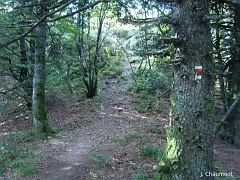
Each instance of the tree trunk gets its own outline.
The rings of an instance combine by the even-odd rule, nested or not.
[[[177,25],[173,26],[177,35],[177,39],[174,44],[176,48],[176,53],[175,58],[179,58],[178,63],[173,64],[175,68],[174,77],[172,88],[171,103],[170,122],[167,134],[167,146],[164,152],[162,159],[159,164],[161,170],[156,174],[155,179],[161,179],[166,180],[173,179],[184,180],[205,179],[210,180],[215,178],[207,173],[213,173],[213,137],[214,123],[213,123],[215,111],[213,96],[214,83],[213,82],[214,75],[212,58],[209,54],[212,48],[210,28],[209,22],[203,20],[203,16],[208,14],[209,1],[203,0],[196,1],[186,0],[181,0],[176,8],[176,15],[179,21]],[[202,66],[203,71],[198,73],[194,72],[194,66]],[[197,75],[201,75],[201,79],[196,79]]]
[[[43,133],[50,132],[51,130],[48,120],[46,107],[45,92],[45,60],[46,38],[46,33],[47,31],[45,22],[41,22],[36,28],[36,34],[35,55],[34,75],[33,80],[33,93],[32,100],[33,108],[32,106],[33,114],[33,127],[32,132],[36,135]],[[41,6],[39,10],[37,16],[39,20],[44,14],[45,13],[45,7]]]
[[[240,53],[239,49],[240,43],[240,34],[239,36],[240,25],[239,21],[240,15],[240,10],[239,12],[240,6],[238,5],[237,7],[237,4],[234,8],[235,12],[234,21],[234,26],[232,29],[233,38],[236,43],[237,44],[233,43],[231,52],[232,54],[231,59],[232,57],[231,62],[229,65],[227,80],[228,84],[228,90],[230,95],[229,99],[229,103],[230,105],[234,102],[237,97],[237,95],[240,91]],[[228,119],[227,123],[223,124],[222,132],[220,136],[221,138],[226,140],[230,143],[233,143],[239,146],[240,146],[240,103],[239,103]]]
[[[221,138],[228,141],[229,143],[233,143],[239,146],[240,146],[240,103],[238,103],[235,109],[231,113],[231,114],[228,118],[227,123],[223,123],[223,126],[222,131],[220,135]],[[237,93],[240,92],[240,77],[239,79],[240,71],[240,64],[239,60],[233,60],[231,65],[229,67],[229,73],[228,77],[230,82],[232,82],[229,84],[230,100],[230,104],[232,104],[238,96]]]
[[[31,69],[26,66],[31,63],[29,59],[27,57],[27,52],[26,41],[25,37],[24,37],[20,39],[20,59],[21,65],[23,65],[24,66],[20,68],[19,80],[18,81],[23,84],[22,85],[24,91],[24,95],[23,96],[27,104],[28,109],[31,109],[32,105],[32,94],[33,90],[32,85],[32,77],[31,73],[30,75]],[[20,30],[20,34],[23,34],[24,32],[22,28]]]
[[[72,94],[74,93],[72,87],[71,88],[71,84],[70,80],[71,82],[70,71],[72,63],[71,62],[67,60],[66,65],[67,63],[67,84],[69,92]]]

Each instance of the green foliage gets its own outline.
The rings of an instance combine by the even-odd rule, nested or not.
[[[62,138],[55,134],[61,131],[55,128],[47,127],[48,128],[47,131],[43,132],[41,129],[37,128],[34,126],[33,126],[31,131],[30,134],[39,139],[45,139],[49,137],[55,138],[57,139]]]
[[[150,144],[147,145],[142,148],[141,149],[139,153],[139,156],[145,157],[156,158],[159,160],[160,160],[163,154],[163,150],[162,152],[161,147],[152,145]]]
[[[91,158],[97,161],[102,162],[104,158],[102,158],[104,157],[96,153],[91,153],[90,156]]]
[[[146,173],[144,171],[140,170],[135,174],[132,175],[134,176],[132,176],[134,180],[147,180],[148,179]]]
[[[107,164],[112,162],[113,158],[113,156],[111,155],[101,155],[97,153],[90,153],[90,157],[94,160],[98,162],[102,162]]]
[[[133,36],[137,33],[138,33],[138,30],[134,30],[133,28],[135,27],[130,28],[133,30],[130,31],[126,29],[119,29],[118,33],[118,37],[121,39],[127,40]]]
[[[16,172],[20,174],[26,174],[27,175],[32,174],[36,174],[36,171],[37,173],[36,167],[24,166],[20,166],[16,168]]]
[[[129,80],[125,77],[124,76],[120,76],[117,81],[117,83],[123,83]]]
[[[95,167],[91,168],[90,173],[93,179],[98,179],[101,174],[101,173],[98,168],[99,167],[93,166]]]
[[[156,173],[154,177],[154,180],[173,180],[170,176],[170,174],[169,173],[159,172],[160,173]]]
[[[135,92],[146,91],[149,93],[153,93],[156,91],[154,90],[163,89],[169,86],[170,84],[170,80],[164,74],[157,70],[142,69],[138,69],[138,70],[132,73],[131,75],[134,80],[132,85],[129,86],[129,90]]]
[[[226,169],[221,165],[217,163],[213,164],[215,165],[214,168],[214,172],[217,173],[228,173]],[[218,176],[217,175],[216,180],[233,180],[236,179],[232,176]]]
[[[3,175],[4,171],[5,168],[9,168],[13,169],[16,173],[25,174],[32,174],[36,173],[36,169],[35,164],[40,158],[39,156],[30,152],[32,147],[27,143],[31,140],[31,138],[28,133],[20,132],[12,132],[1,138],[0,143],[0,175]]]
[[[135,103],[135,108],[138,112],[142,112],[143,113],[148,111],[152,109],[152,104],[154,100],[154,97],[148,94],[147,91],[143,91],[141,95],[140,94],[141,99],[142,97],[141,102],[137,103],[136,105]]]
[[[135,102],[135,109],[139,112],[145,113],[151,110],[152,112],[153,108],[153,104],[157,105],[155,109],[157,112],[161,113],[161,107],[160,103],[161,99],[159,96],[161,97],[161,93],[164,91],[168,91],[171,81],[171,70],[164,70],[164,68],[153,69],[142,68],[135,71],[131,74],[133,80],[131,85],[128,86],[128,91],[132,92],[133,102]],[[166,97],[168,96],[163,96]]]
[[[102,63],[103,64],[105,65],[100,69],[100,74],[102,74],[104,76],[110,76],[117,75],[121,74],[124,68],[122,60],[118,57],[114,56],[108,56],[107,59],[106,57]]]

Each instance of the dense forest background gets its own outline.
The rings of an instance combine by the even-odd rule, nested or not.
[[[75,106],[82,106],[78,102],[94,101],[103,110],[101,95],[109,84],[108,79],[117,78],[117,83],[126,85],[132,103],[138,113],[148,114],[155,113],[161,116],[166,109],[170,111],[170,122],[165,135],[167,142],[165,150],[160,154],[156,147],[149,147],[141,152],[150,152],[158,157],[159,167],[151,178],[160,179],[196,179],[201,172],[214,171],[213,156],[213,143],[215,138],[220,138],[240,147],[240,106],[239,102],[240,90],[240,33],[239,10],[240,2],[232,0],[204,1],[193,2],[185,0],[139,1],[123,1],[101,0],[97,1],[83,0],[19,0],[15,1],[5,0],[0,3],[0,26],[1,30],[0,57],[0,104],[1,136],[0,175],[4,175],[6,169],[24,166],[21,160],[28,155],[17,153],[7,140],[18,139],[24,146],[33,141],[32,137],[43,139],[54,135],[65,128],[49,123],[50,112],[47,105],[59,99],[77,99]],[[5,126],[22,118],[27,119],[31,125],[31,130],[26,132],[13,129],[9,132],[4,131]],[[129,75],[124,77],[123,70],[129,65]],[[203,179],[210,179],[215,177],[203,177]],[[191,152],[195,157],[188,157]],[[219,115],[222,110],[224,116]],[[135,177],[141,179],[140,175]]]

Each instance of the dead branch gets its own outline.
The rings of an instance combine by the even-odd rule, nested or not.
[[[215,128],[214,135],[214,139],[222,126],[224,124],[228,123],[229,119],[229,118],[232,113],[236,108],[240,101],[240,93],[238,93],[237,97],[234,102],[229,109],[222,119],[218,126]]]
[[[227,14],[219,14],[221,15],[214,14],[206,15],[204,18],[203,16],[203,21],[212,20],[219,20],[231,17],[233,17],[233,14],[235,13],[231,12]]]
[[[166,50],[159,50],[161,51],[151,52],[152,51],[148,52],[144,52],[145,55],[150,56],[162,56],[160,55],[166,56],[170,56],[170,53]]]

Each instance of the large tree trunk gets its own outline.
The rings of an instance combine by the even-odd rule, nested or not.
[[[174,78],[172,88],[171,103],[170,122],[167,134],[167,146],[161,161],[160,162],[160,171],[156,174],[155,179],[161,179],[166,180],[173,179],[186,180],[205,179],[210,180],[215,178],[207,173],[208,172],[213,173],[213,135],[215,107],[213,97],[213,79],[214,75],[212,58],[209,54],[212,48],[212,43],[211,39],[210,26],[208,21],[203,21],[203,17],[208,14],[209,1],[205,0],[192,1],[190,0],[182,0],[177,7],[176,14],[175,14],[180,22],[174,27],[177,34],[177,41],[173,41],[177,50],[175,56],[178,60],[177,63],[173,64],[175,68]],[[195,80],[196,74],[194,71],[194,66],[202,66],[204,72],[198,73],[201,75],[201,79]]]
[[[35,64],[34,68],[33,87],[33,93],[32,100],[33,108],[32,106],[33,114],[33,128],[32,130],[35,135],[38,135],[39,133],[50,132],[51,130],[48,120],[46,107],[45,92],[45,60],[46,38],[46,33],[47,31],[45,22],[41,22],[36,28],[36,34],[35,55]],[[41,7],[38,11],[38,19],[39,19],[43,16],[45,12],[45,9],[42,5]]]

